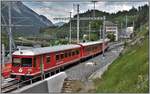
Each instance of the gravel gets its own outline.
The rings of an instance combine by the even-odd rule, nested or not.
[[[84,81],[84,82],[88,81],[88,79],[93,73],[107,65],[108,63],[112,63],[112,61],[116,59],[119,55],[119,54],[123,48],[122,46],[118,46],[112,49],[109,49],[109,50],[105,52],[105,56],[104,58],[102,54],[101,54],[95,57],[91,58],[90,59],[80,63],[66,70],[65,71],[67,75],[69,80],[77,80]],[[115,45],[110,45],[113,46]],[[93,61],[93,65],[92,63]]]

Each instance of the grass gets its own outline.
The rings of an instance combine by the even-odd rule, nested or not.
[[[131,47],[129,47],[127,51],[121,56],[116,59],[109,67],[107,71],[103,74],[101,79],[95,79],[94,81],[96,88],[96,92],[105,92],[106,93],[110,92],[127,93],[145,93],[149,91],[149,87],[148,83],[149,83],[148,79],[149,79],[148,73],[149,69],[148,56],[149,56],[148,51],[148,36],[144,36],[146,37],[142,40],[142,42],[135,45]],[[141,34],[141,32],[140,31],[140,35],[143,35],[145,34]],[[147,32],[142,32],[145,33]]]

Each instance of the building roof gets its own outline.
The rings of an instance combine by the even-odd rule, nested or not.
[[[108,26],[115,26],[118,25],[109,21],[105,21],[105,25]]]
[[[62,50],[66,50],[75,48],[79,48],[80,46],[81,45],[72,44],[68,44],[70,45],[65,45],[51,46],[49,47],[35,48],[23,50],[19,50],[14,52],[13,55],[23,55],[21,56],[26,55],[29,56],[27,55],[31,56],[36,55],[49,53],[53,52],[57,52]]]
[[[84,43],[80,43],[81,45],[86,46],[92,45],[96,44],[103,43],[103,40],[102,38],[101,40],[97,41]],[[106,42],[110,40],[109,39],[105,39],[104,41]]]

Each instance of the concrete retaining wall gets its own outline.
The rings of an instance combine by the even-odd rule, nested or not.
[[[68,77],[67,76],[65,72],[61,72],[44,80],[40,81],[28,86],[26,86],[20,89],[13,92],[14,93],[18,92],[21,93],[44,93],[57,92],[61,92],[62,87],[64,82],[64,79]]]

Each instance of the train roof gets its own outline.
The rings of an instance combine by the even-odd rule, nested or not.
[[[96,44],[103,43],[103,40],[103,39],[100,40],[91,42],[81,43],[79,43],[83,46],[87,46]],[[104,41],[106,42],[110,40],[109,39],[105,39]]]
[[[49,53],[54,52],[58,52],[59,51],[71,49],[75,48],[79,48],[81,46],[79,45],[73,44],[70,44],[66,45],[60,45],[47,47],[37,48],[28,49],[24,50],[18,50],[13,53],[13,55],[20,55],[25,56],[23,55],[31,56],[36,55]]]

